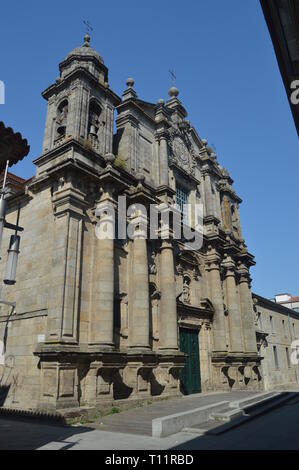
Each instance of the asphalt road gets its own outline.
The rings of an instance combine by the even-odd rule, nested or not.
[[[249,422],[218,436],[201,436],[196,437],[192,434],[182,432],[164,439],[157,439],[147,436],[139,436],[121,433],[109,432],[82,427],[72,427],[41,424],[33,422],[12,419],[0,418],[0,450],[42,449],[49,450],[80,450],[86,449],[95,450],[99,449],[106,450],[150,450],[154,449],[161,450],[165,449],[188,450],[299,450],[299,398],[297,403],[289,403],[276,410],[263,415]]]
[[[206,435],[192,439],[187,442],[175,447],[176,449],[195,450],[299,450],[299,398],[297,403],[288,403],[273,411],[260,416],[239,427],[217,436],[210,436]]]

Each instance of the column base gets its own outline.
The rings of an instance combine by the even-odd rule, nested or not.
[[[255,354],[254,355],[240,354],[230,354],[225,357],[223,353],[217,355],[214,351],[212,358],[213,376],[213,385],[215,390],[225,390],[229,391],[234,390],[254,390],[259,391],[264,389],[262,378],[260,371],[260,366],[261,358]]]

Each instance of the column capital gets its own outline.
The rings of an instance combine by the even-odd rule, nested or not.
[[[237,268],[237,272],[239,276],[239,284],[243,283],[247,283],[250,287],[251,281],[251,279],[249,269],[246,265],[240,262]]]
[[[162,251],[166,249],[170,249],[172,250],[174,249],[172,240],[170,239],[162,239],[161,244],[160,250]]]
[[[226,255],[224,259],[221,264],[225,271],[225,277],[235,277],[236,265],[234,261],[231,256]]]
[[[207,271],[218,270],[220,271],[221,265],[220,267],[221,257],[220,255],[215,248],[212,248],[212,246],[209,246],[208,249],[208,253],[206,257],[206,269]]]
[[[128,215],[129,222],[128,233],[133,241],[140,239],[147,239],[147,232],[148,220],[146,212],[141,210],[136,204],[136,208],[133,204],[129,209],[133,212]]]

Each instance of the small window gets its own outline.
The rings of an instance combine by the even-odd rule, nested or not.
[[[262,316],[261,312],[258,312],[258,326],[261,331],[263,328],[262,320]]]
[[[286,336],[286,331],[285,320],[282,320],[283,331],[283,335]]]
[[[278,370],[279,368],[278,356],[277,351],[277,347],[275,346],[273,346],[273,353],[274,357],[275,369]]]
[[[290,361],[289,348],[286,348],[286,356],[288,368],[290,368]]]
[[[271,333],[274,333],[273,318],[270,314],[270,321]]]

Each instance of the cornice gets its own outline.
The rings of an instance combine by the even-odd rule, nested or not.
[[[121,102],[121,98],[108,87],[110,86],[106,86],[97,80],[86,68],[82,67],[78,67],[63,78],[57,82],[51,85],[42,92],[42,97],[48,101],[52,95],[59,93],[63,90],[68,86],[70,82],[74,81],[76,78],[80,78],[84,76],[92,83],[94,87],[101,89],[103,93],[111,96],[114,106],[118,106]]]

